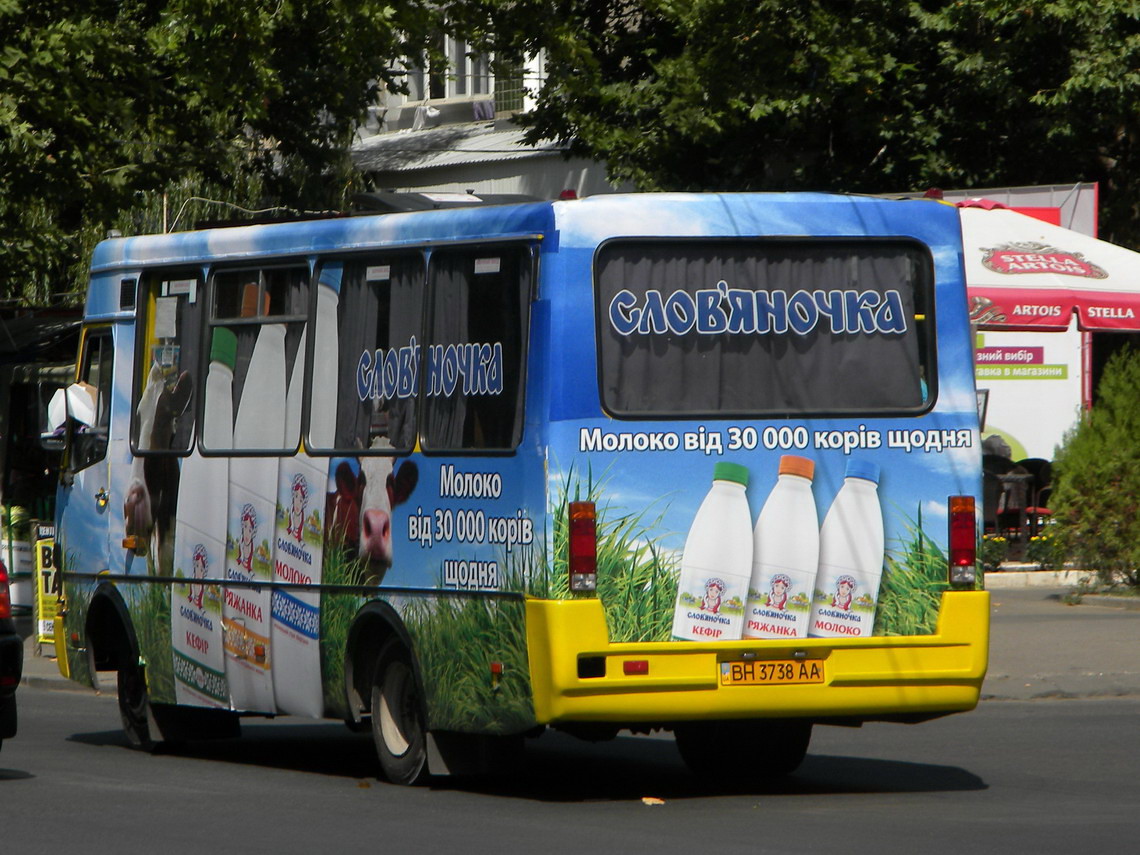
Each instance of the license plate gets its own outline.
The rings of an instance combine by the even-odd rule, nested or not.
[[[784,685],[824,683],[824,666],[822,660],[757,660],[721,662],[721,685]]]

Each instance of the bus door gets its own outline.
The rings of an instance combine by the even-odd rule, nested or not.
[[[110,569],[112,552],[109,541],[110,521],[115,517],[109,461],[109,452],[114,371],[114,329],[111,325],[85,326],[81,336],[77,381],[68,391],[68,417],[66,425],[66,450],[59,506],[60,531],[67,531],[71,535],[63,547],[63,559],[67,569],[79,572],[98,572]]]

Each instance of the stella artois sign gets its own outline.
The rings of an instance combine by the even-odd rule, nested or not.
[[[1104,280],[1108,275],[1104,269],[1086,260],[1082,253],[1072,252],[1040,242],[1024,241],[1008,243],[998,247],[983,248],[983,267],[998,274],[1018,274],[1049,273]]]

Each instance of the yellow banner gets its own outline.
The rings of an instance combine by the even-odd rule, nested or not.
[[[54,623],[57,612],[59,589],[59,582],[53,558],[54,552],[54,525],[39,524],[35,527],[34,558],[36,585],[37,638],[40,643],[54,644]]]

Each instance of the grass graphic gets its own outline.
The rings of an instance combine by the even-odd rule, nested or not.
[[[66,610],[63,618],[65,637],[69,639],[74,635],[85,639],[87,618],[94,585],[80,583],[74,580],[65,581]],[[70,679],[85,685],[92,685],[93,678],[88,657],[77,651],[74,645],[68,643],[66,647]],[[77,562],[75,553],[71,550],[63,550],[61,557],[60,577],[65,580]]]
[[[346,715],[344,659],[349,630],[353,619],[365,601],[362,595],[322,588],[320,610],[320,637],[319,648],[325,709],[342,716]],[[362,586],[368,571],[365,559],[351,557],[343,547],[330,542],[324,550],[322,577],[322,586]]]
[[[652,507],[636,512],[626,512],[604,500],[606,479],[595,480],[589,467],[583,482],[572,465],[560,485],[553,509],[553,541],[548,562],[542,562],[551,569],[544,577],[545,588],[531,589],[533,595],[559,599],[569,598],[568,577],[568,502],[573,501],[593,501],[597,510],[597,593],[605,611],[610,640],[616,642],[639,641],[666,641],[670,639],[679,572],[679,559],[674,551],[661,548],[660,543],[665,535],[659,532],[665,509],[650,518]]]
[[[432,717],[430,727],[463,732],[518,733],[534,725],[526,647],[524,604],[518,600],[500,600],[485,595],[428,597],[412,600],[404,615],[406,624],[416,643],[416,651],[427,694],[427,705]],[[491,662],[502,664],[502,677],[495,678],[491,672]]]
[[[923,530],[920,507],[915,521],[908,518],[906,522],[907,535],[900,543],[898,553],[888,550],[885,562],[885,570],[880,589],[878,610],[874,630],[874,635],[891,636],[924,635],[932,634],[936,628],[942,593],[948,588],[947,575],[947,558],[943,552]]]
[[[418,596],[403,596],[386,599],[401,615],[413,639],[427,697],[431,728],[465,732],[514,733],[534,726],[527,659],[524,604],[519,600],[500,600],[489,595],[426,592]],[[345,715],[344,653],[352,620],[368,598],[363,595],[324,588],[321,606],[321,665],[325,708],[330,711]],[[325,549],[323,579],[325,586],[363,586],[370,572],[365,560],[352,557],[347,551],[332,545]],[[504,566],[503,590],[522,591],[531,559],[528,551],[515,548]],[[503,665],[501,677],[492,678],[491,661]]]
[[[161,703],[173,703],[175,699],[171,636],[171,585],[145,582],[139,585],[124,586],[127,600],[138,641],[140,655],[146,663],[146,678],[151,701]]]

